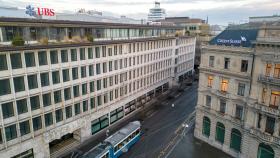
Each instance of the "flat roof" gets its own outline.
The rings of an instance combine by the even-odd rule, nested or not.
[[[184,27],[176,26],[154,25],[134,24],[115,23],[95,22],[78,21],[62,20],[39,19],[21,18],[12,18],[0,17],[0,26],[50,26],[69,27],[93,27],[112,28],[164,28],[177,29],[181,29]]]

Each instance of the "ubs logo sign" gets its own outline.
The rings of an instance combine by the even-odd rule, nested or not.
[[[26,8],[26,12],[25,13],[30,16],[37,16],[35,15],[40,16],[42,15],[47,16],[54,16],[55,14],[54,9],[47,8],[43,8],[37,7],[36,9],[30,5],[29,4]]]

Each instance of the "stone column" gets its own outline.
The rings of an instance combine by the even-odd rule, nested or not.
[[[266,117],[262,115],[262,116],[260,123],[261,126],[260,129],[263,133],[265,131],[265,127],[266,123],[265,125],[266,121]]]
[[[275,121],[275,124],[273,136],[274,136],[278,137],[279,135],[279,121],[277,118]]]

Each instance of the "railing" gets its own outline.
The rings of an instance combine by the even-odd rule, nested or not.
[[[260,75],[259,76],[258,81],[261,82],[275,85],[280,86],[280,78],[276,78],[268,76],[266,76],[262,74]]]
[[[279,114],[279,110],[274,108],[268,107],[270,106],[262,105],[261,108],[262,111],[265,112],[276,115],[278,116]]]
[[[278,37],[259,37],[258,36],[257,41],[272,42],[280,42],[280,38]]]
[[[251,130],[250,128],[250,133],[254,135],[260,139],[267,142],[267,143],[271,143],[275,144],[280,145],[280,140],[279,138],[266,133],[260,131],[260,130],[252,128]]]

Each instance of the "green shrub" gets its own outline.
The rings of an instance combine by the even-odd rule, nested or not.
[[[21,36],[17,35],[12,39],[12,45],[15,46],[23,46],[25,42],[23,38]]]
[[[93,42],[94,40],[92,35],[87,35],[87,39],[89,42]]]

